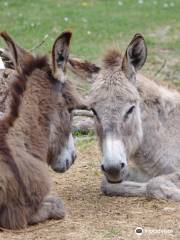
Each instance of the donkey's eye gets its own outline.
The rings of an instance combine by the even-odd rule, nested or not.
[[[75,109],[73,108],[68,108],[68,112],[71,113],[73,113],[71,112]]]
[[[130,107],[126,113],[124,117],[125,121],[129,116],[131,114],[132,114],[135,108],[134,104],[133,106]]]

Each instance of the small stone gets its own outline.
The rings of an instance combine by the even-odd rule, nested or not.
[[[168,213],[172,213],[176,211],[176,208],[167,207],[166,206],[163,210]]]
[[[123,5],[123,2],[122,1],[118,1],[118,5],[121,6]]]
[[[64,21],[68,22],[67,21],[70,19],[68,17],[64,17]]]
[[[10,4],[8,2],[4,2],[4,6],[6,7]]]

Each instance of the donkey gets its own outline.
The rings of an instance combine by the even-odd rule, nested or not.
[[[69,111],[79,104],[79,100],[74,93],[70,82],[66,79],[65,70],[68,57],[71,34],[70,32],[63,32],[56,40],[52,49],[52,63],[49,63],[46,56],[34,56],[31,54],[25,55],[22,61],[17,44],[13,41],[7,33],[3,32],[0,35],[5,41],[10,51],[13,62],[16,67],[16,75],[10,87],[10,93],[9,104],[3,116],[0,120],[0,185],[0,226],[12,229],[24,228],[29,224],[33,224],[41,222],[47,219],[60,219],[64,217],[65,213],[63,204],[59,198],[50,195],[50,186],[48,166],[49,164],[53,170],[58,171],[60,161],[57,159],[52,158],[53,146],[53,141],[55,133],[55,126],[59,128],[61,135],[59,141],[59,145],[64,149],[64,144],[68,138],[71,130],[71,121]]]
[[[59,172],[63,172],[67,171],[74,162],[76,158],[76,152],[73,137],[70,130],[68,137],[64,137],[64,131],[62,126],[66,124],[66,119],[71,118],[71,113],[65,113],[63,114],[57,114],[54,117],[54,123],[51,128],[52,129],[49,144],[49,157],[54,160],[57,164],[56,168],[53,169]],[[5,69],[6,70],[1,70],[0,75],[0,115],[1,117],[7,108],[10,96],[9,92],[9,88],[14,78],[15,73],[17,69],[23,65],[23,60],[33,54],[22,48],[16,43],[14,43],[16,47],[18,54],[18,67],[13,61],[13,57],[11,52],[11,48],[9,45],[6,49],[0,50],[0,56],[2,59]],[[68,80],[67,86],[72,95],[76,96],[76,104],[78,101],[81,105],[81,100],[71,85],[71,84]],[[61,108],[61,112],[65,111]]]
[[[180,102],[180,92],[158,84],[140,75],[136,76],[136,72],[144,65],[147,55],[147,49],[144,38],[140,34],[136,34],[128,46],[123,57],[119,50],[115,49],[110,50],[105,56],[101,68],[87,61],[75,59],[69,59],[69,68],[79,76],[95,80],[89,98],[89,107],[94,112],[95,118],[95,123],[102,153],[102,157],[101,168],[104,175],[101,187],[102,192],[109,196],[141,196],[160,199],[168,199],[176,201],[180,201]],[[130,160],[133,166],[128,166]]]

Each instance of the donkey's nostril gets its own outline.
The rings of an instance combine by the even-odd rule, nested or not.
[[[70,168],[69,167],[69,162],[67,158],[66,160],[66,169]]]
[[[103,164],[101,166],[101,170],[104,172],[106,172]]]
[[[76,154],[72,154],[72,162],[73,164],[77,156]]]
[[[125,167],[125,163],[121,163],[121,169],[123,169]]]

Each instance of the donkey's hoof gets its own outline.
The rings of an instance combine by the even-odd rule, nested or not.
[[[51,205],[51,209],[50,218],[55,219],[61,219],[65,217],[65,210],[64,205],[62,201],[62,200],[57,197],[53,196],[48,196],[44,201],[45,204],[49,204]]]
[[[112,195],[110,194],[111,190],[110,192],[110,185],[112,184],[108,183],[108,182],[104,176],[101,183],[101,191],[104,195],[108,196]]]

